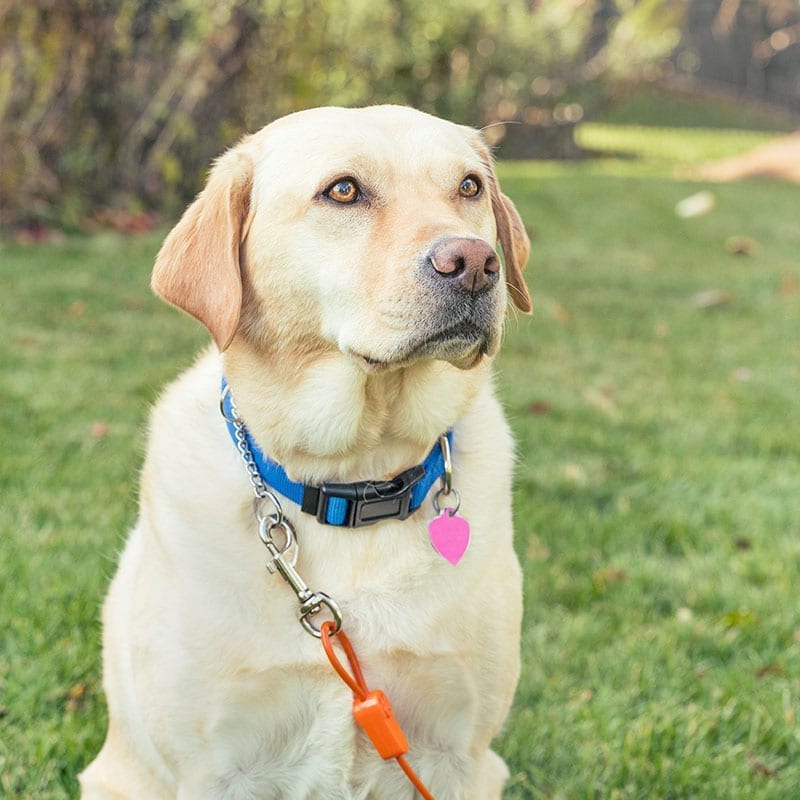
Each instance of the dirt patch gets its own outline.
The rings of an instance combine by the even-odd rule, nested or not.
[[[705,179],[716,181],[732,181],[757,177],[764,177],[800,183],[800,131],[759,146],[746,154],[707,165],[699,170],[699,176]]]

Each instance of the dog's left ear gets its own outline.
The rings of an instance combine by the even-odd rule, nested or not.
[[[491,187],[491,200],[499,237],[505,260],[508,284],[514,304],[525,313],[532,313],[533,305],[528,289],[523,279],[522,272],[530,254],[530,241],[523,222],[513,202],[500,191],[496,178],[492,174]]]
[[[252,160],[237,147],[226,153],[214,164],[206,186],[166,238],[156,259],[151,281],[152,289],[167,301],[195,317],[209,329],[220,351],[224,351],[233,339],[239,324],[242,301],[241,249],[249,226],[253,170]]]

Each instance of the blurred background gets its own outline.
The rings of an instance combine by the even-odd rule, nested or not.
[[[646,86],[702,101],[710,93],[800,114],[800,3],[793,0],[438,0],[88,0],[0,0],[0,212],[3,225],[35,235],[40,227],[86,228],[109,225],[137,229],[153,225],[154,214],[174,215],[201,186],[209,160],[241,136],[286,113],[315,105],[359,105],[386,102],[408,104],[456,121],[484,128],[502,158],[578,158],[584,154],[574,135],[578,123],[600,117]]]

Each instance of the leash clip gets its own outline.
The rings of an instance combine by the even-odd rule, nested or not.
[[[259,518],[259,537],[269,552],[272,560],[267,564],[267,570],[272,574],[279,573],[290,587],[300,602],[298,617],[303,629],[316,638],[321,638],[321,627],[314,624],[313,617],[325,608],[330,614],[334,631],[338,633],[342,624],[342,614],[336,602],[324,592],[312,592],[295,568],[299,552],[299,545],[294,527],[281,515],[271,514]],[[283,532],[284,540],[282,544],[276,543],[273,533],[279,530]]]

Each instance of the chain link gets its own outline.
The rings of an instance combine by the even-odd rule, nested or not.
[[[240,417],[234,400],[230,391],[230,387],[226,386],[220,402],[221,412],[224,418],[233,424],[235,431],[236,445],[247,470],[249,479],[256,495],[259,499],[272,498],[274,497],[267,487],[259,471],[251,449],[247,441],[247,434],[245,425]],[[230,398],[230,418],[224,413],[224,401],[227,394]]]
[[[296,595],[300,604],[298,615],[299,621],[305,631],[316,638],[321,638],[321,626],[317,626],[312,618],[326,607],[331,616],[335,634],[342,627],[342,613],[337,603],[325,593],[311,591],[295,568],[299,552],[299,542],[293,528],[285,517],[279,500],[269,488],[261,475],[252,450],[247,440],[246,426],[240,417],[230,391],[230,386],[226,386],[220,399],[220,409],[225,420],[233,425],[235,430],[236,445],[247,471],[249,479],[256,497],[255,506],[255,515],[259,525],[259,537],[270,554],[271,559],[267,566],[269,573],[279,573]],[[279,530],[283,531],[285,542],[281,547],[274,540],[272,533]],[[270,502],[275,508],[275,514],[266,514],[263,509],[264,501]],[[224,405],[227,394],[230,401],[230,416],[226,415]]]

